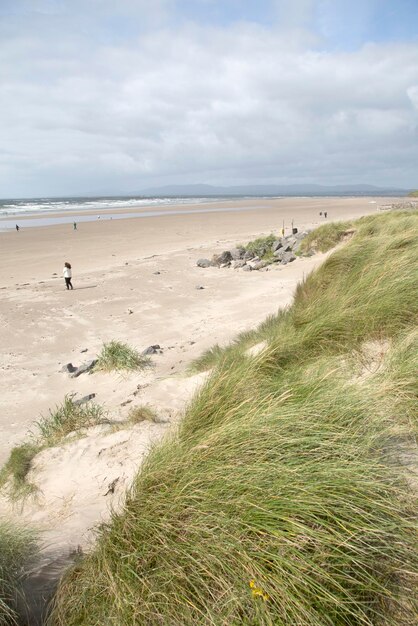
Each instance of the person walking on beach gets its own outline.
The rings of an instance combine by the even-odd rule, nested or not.
[[[16,224],[16,226],[15,227],[17,232],[18,232],[20,227]]]
[[[77,224],[75,221],[73,224],[73,229],[76,230],[77,230]]]
[[[65,261],[64,266],[63,273],[65,280],[67,290],[71,289],[72,291],[73,287],[71,280],[72,277],[71,264]]]

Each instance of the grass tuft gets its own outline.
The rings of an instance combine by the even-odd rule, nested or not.
[[[35,423],[38,430],[36,437],[42,447],[48,447],[58,445],[70,434],[84,428],[88,428],[104,422],[102,407],[93,402],[89,402],[78,406],[71,397],[66,396],[62,404],[56,406],[54,410],[50,410],[48,416],[42,418]]]
[[[108,372],[112,371],[133,370],[141,369],[150,364],[150,359],[142,355],[137,351],[124,343],[116,341],[112,341],[103,345],[101,352],[98,357],[98,361],[95,367],[96,370],[100,370]]]
[[[0,472],[0,487],[4,487],[11,478],[12,483],[9,492],[14,498],[27,496],[35,490],[34,486],[27,482],[27,475],[30,469],[32,460],[42,448],[38,445],[34,443],[25,443],[13,448],[7,461]]]
[[[17,625],[18,617],[16,611],[16,603],[19,593],[19,584],[24,572],[26,565],[36,552],[36,536],[32,531],[5,521],[0,521],[0,626],[12,626]]]
[[[157,416],[155,411],[150,407],[146,405],[136,406],[131,408],[128,415],[128,422],[132,424],[136,424],[145,421],[155,421]]]
[[[56,406],[54,410],[50,410],[49,415],[35,422],[36,431],[32,433],[29,441],[13,448],[7,461],[0,472],[0,488],[7,487],[9,496],[13,499],[27,496],[36,491],[35,486],[27,481],[27,476],[31,468],[33,458],[44,449],[61,444],[66,437],[72,433],[100,424],[104,422],[104,413],[102,407],[92,402],[78,406],[70,397],[66,396],[62,405]]]
[[[274,233],[267,236],[258,238],[250,242],[246,245],[241,247],[243,247],[245,251],[251,252],[258,257],[263,260],[270,260],[274,257],[271,249],[273,244],[278,238]]]

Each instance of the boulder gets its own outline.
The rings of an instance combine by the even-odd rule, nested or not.
[[[245,271],[252,271],[252,267],[250,265],[246,264],[247,265],[243,266],[242,270]]]
[[[286,252],[283,256],[281,260],[281,264],[285,265],[286,264],[292,262],[296,259],[296,256],[291,252]]]
[[[252,259],[256,256],[253,252],[249,251],[246,251],[244,254],[243,259],[247,261]]]
[[[282,240],[276,240],[272,245],[271,250],[273,253],[282,248],[283,246]]]
[[[232,262],[232,267],[235,269],[243,268],[246,264],[246,261],[242,259],[240,260],[236,260]]]
[[[242,260],[244,256],[245,252],[246,251],[242,248],[234,248],[229,251],[231,255],[232,260],[236,261],[237,260]]]
[[[203,268],[207,268],[211,266],[211,262],[209,259],[203,258],[201,259],[199,259],[196,264],[197,266]]]
[[[251,266],[253,270],[260,270],[266,267],[269,264],[265,261],[261,260],[260,261],[252,262],[250,262],[250,266]]]
[[[230,251],[225,251],[218,255],[213,255],[212,259],[211,264],[215,266],[225,266],[225,263],[229,265],[232,259],[232,257]]]
[[[85,373],[89,372],[93,369],[97,362],[97,359],[93,359],[88,361],[80,366],[72,373],[69,375],[73,378],[77,377],[82,374]]]
[[[205,288],[201,285],[196,285],[195,288],[197,290],[202,290]]]

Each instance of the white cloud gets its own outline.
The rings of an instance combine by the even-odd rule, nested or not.
[[[418,164],[417,130],[418,45],[367,45],[353,53],[324,53],[307,48],[297,36],[250,24],[220,28],[190,25],[175,29],[168,26],[119,39],[98,37],[97,31],[83,32],[81,16],[73,15],[64,31],[62,16],[54,17],[30,25],[15,18],[3,28],[0,59],[3,68],[0,85],[0,112],[3,129],[0,141],[0,173],[1,195],[72,193],[98,190],[131,191],[159,182],[211,182],[215,183],[312,181],[325,183],[356,182],[413,186]],[[109,16],[112,3],[106,0],[94,0]],[[154,17],[166,11],[168,2],[160,2]],[[130,9],[134,2],[124,1],[120,8]]]

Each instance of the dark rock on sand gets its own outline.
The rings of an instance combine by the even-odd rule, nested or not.
[[[144,356],[157,353],[157,351],[161,350],[160,345],[156,344],[148,347],[144,350],[143,349],[142,355]]]
[[[78,406],[86,403],[90,401],[95,398],[96,394],[95,393],[91,393],[79,399],[75,400],[73,400],[73,405]]]
[[[72,363],[68,363],[62,367],[60,371],[64,373],[72,373],[76,371],[78,369]]]
[[[97,362],[97,359],[93,359],[88,361],[80,366],[72,373],[69,375],[73,378],[77,377],[82,374],[85,373],[89,372],[93,369]]]

